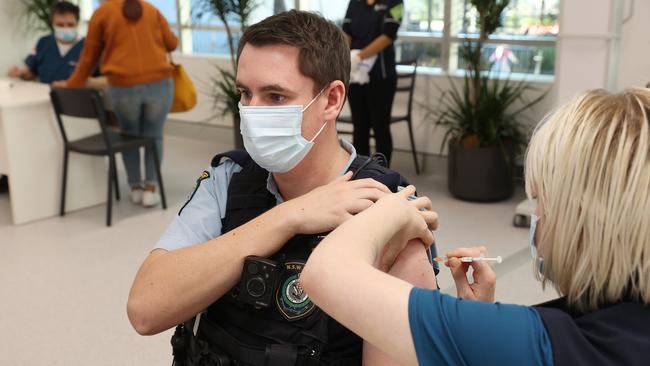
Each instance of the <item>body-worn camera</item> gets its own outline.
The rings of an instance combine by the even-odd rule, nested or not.
[[[233,297],[240,301],[254,306],[258,308],[268,308],[273,302],[274,296],[280,274],[280,268],[277,262],[266,258],[254,256],[249,256],[245,258],[241,277],[239,282],[232,292]]]

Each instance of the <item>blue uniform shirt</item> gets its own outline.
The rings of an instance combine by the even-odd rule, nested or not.
[[[464,300],[442,294],[438,291],[412,288],[409,299],[409,323],[419,365],[475,365],[516,366],[520,365],[537,366],[553,366],[553,354],[550,340],[539,314],[534,308],[527,306]]]
[[[84,43],[83,38],[74,44],[65,55],[61,55],[54,35],[48,35],[39,39],[35,48],[29,56],[24,61],[27,66],[33,74],[37,76],[42,83],[49,83],[59,80],[67,80],[73,73],[78,62]]]
[[[233,174],[241,171],[242,167],[227,158],[223,163],[216,167],[210,167],[199,180],[192,195],[163,235],[156,245],[154,249],[164,249],[170,251],[205,242],[221,235],[222,225],[221,221],[224,217],[226,212],[228,186]],[[351,154],[348,162],[340,174],[344,174],[357,156],[356,151],[350,143],[341,140],[341,146]],[[267,190],[275,196],[278,204],[283,201],[272,175],[269,174],[267,182]]]

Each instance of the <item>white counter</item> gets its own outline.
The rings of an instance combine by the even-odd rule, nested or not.
[[[10,198],[13,223],[18,224],[58,215],[61,189],[63,158],[63,142],[50,100],[48,85],[31,82],[12,81],[13,86],[7,87],[6,80],[0,80],[0,174],[9,175]],[[104,158],[71,153],[68,168],[68,181],[66,199],[66,212],[99,204],[106,202],[107,186],[107,165]],[[69,139],[73,140],[99,132],[98,121],[66,117],[64,121]]]

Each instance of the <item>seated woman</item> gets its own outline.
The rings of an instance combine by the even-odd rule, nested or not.
[[[467,268],[455,257],[480,254],[484,248],[458,249],[447,254],[460,299],[431,290],[419,289],[374,268],[381,253],[388,258],[401,251],[407,241],[431,242],[428,226],[436,222],[431,213],[418,210],[423,203],[406,199],[413,187],[382,199],[335,230],[315,249],[301,276],[301,284],[314,302],[335,319],[404,365],[648,365],[647,352],[650,347],[650,219],[650,90],[638,88],[614,95],[602,90],[589,91],[554,112],[539,125],[532,137],[526,159],[526,191],[538,204],[531,228],[531,242],[536,270],[543,285],[552,284],[563,297],[534,307],[493,303],[495,275],[485,263],[472,262],[474,282],[470,284],[466,275]]]

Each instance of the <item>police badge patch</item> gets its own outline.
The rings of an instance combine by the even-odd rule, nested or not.
[[[283,271],[280,280],[280,285],[276,293],[276,306],[285,319],[289,321],[293,321],[301,319],[312,313],[315,308],[314,304],[309,298],[307,294],[300,285],[299,280],[299,276],[306,262],[299,261],[290,261],[283,264]]]

